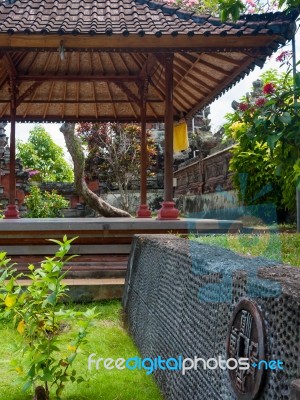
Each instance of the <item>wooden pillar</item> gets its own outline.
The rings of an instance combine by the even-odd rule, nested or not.
[[[165,133],[164,156],[164,202],[162,203],[162,207],[158,212],[158,219],[178,219],[179,211],[175,208],[175,204],[173,200],[173,62],[174,56],[172,52],[165,55]]]
[[[17,88],[15,80],[11,79],[10,90],[11,88],[11,101],[10,106],[11,122],[10,145],[10,159],[9,166],[10,164],[9,172],[10,170],[9,181],[9,203],[6,210],[4,214],[4,219],[15,219],[19,218],[19,212],[17,207],[15,203],[16,199],[16,177],[15,170],[16,142],[15,138],[16,114],[16,96]]]
[[[146,99],[147,83],[145,82],[142,88],[141,93],[141,103],[140,107],[141,113],[141,159],[140,182],[140,205],[137,211],[137,218],[151,218],[151,212],[147,204],[147,167],[148,163],[147,146],[146,123],[146,118],[147,104]]]

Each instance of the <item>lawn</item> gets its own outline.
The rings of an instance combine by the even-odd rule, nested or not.
[[[279,229],[277,232],[257,233],[222,234],[198,235],[200,236],[190,235],[190,239],[204,243],[215,245],[232,250],[237,253],[250,256],[260,256],[294,266],[300,267],[300,233],[281,232]]]
[[[158,400],[162,398],[152,376],[146,375],[145,371],[133,370],[107,370],[102,367],[98,370],[88,370],[88,356],[92,353],[96,353],[97,357],[110,358],[129,358],[139,355],[134,343],[123,328],[120,317],[121,305],[119,301],[108,301],[95,304],[100,315],[97,319],[88,337],[88,342],[76,359],[74,365],[80,374],[86,376],[89,381],[78,384],[67,384],[62,396],[62,400]],[[25,395],[21,390],[21,384],[16,383],[18,374],[10,365],[10,361],[13,356],[14,343],[18,338],[19,334],[13,330],[11,323],[0,321],[0,335],[1,339],[0,354],[0,400],[32,400],[32,394],[28,393]],[[76,329],[67,327],[62,334],[66,344],[66,349]],[[88,306],[75,306],[84,311]]]

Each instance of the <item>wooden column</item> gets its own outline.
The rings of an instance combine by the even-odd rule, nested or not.
[[[137,218],[151,218],[151,212],[147,204],[147,167],[148,163],[147,146],[146,123],[146,118],[147,104],[146,99],[147,83],[145,82],[142,88],[141,93],[141,103],[140,107],[141,113],[141,160],[140,183],[140,205],[137,211]]]
[[[158,212],[158,219],[178,219],[179,211],[175,208],[175,204],[173,200],[173,62],[174,56],[172,52],[165,55],[165,133],[164,156],[164,202],[162,203],[162,207]]]
[[[11,117],[11,122],[10,145],[10,160],[9,164],[10,168],[9,169],[10,173],[9,178],[9,203],[6,210],[4,214],[4,219],[15,219],[19,218],[19,212],[17,207],[15,203],[16,199],[16,182],[15,165],[16,145],[15,136],[16,114],[16,100],[17,88],[15,80],[12,78],[10,83],[11,95],[10,109]]]

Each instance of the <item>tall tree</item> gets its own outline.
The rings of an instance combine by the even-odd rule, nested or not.
[[[42,181],[47,182],[72,182],[74,179],[73,172],[71,167],[64,158],[64,153],[62,148],[53,141],[49,133],[47,133],[43,126],[37,125],[30,132],[28,141],[24,143],[20,141],[17,144],[17,155],[21,160],[24,167],[39,171]]]
[[[106,123],[82,123],[77,125],[77,133],[87,148],[88,153],[86,159],[85,170],[88,177],[92,179],[95,178],[100,180],[100,182],[105,184],[108,191],[114,186],[118,189],[119,199],[121,208],[129,212],[132,209],[134,200],[132,186],[135,181],[139,182],[140,177],[141,159],[141,127],[136,124]],[[147,145],[148,175],[151,175],[151,168],[155,162],[154,157],[156,153],[154,143],[148,132],[147,134]]]
[[[64,136],[67,148],[71,156],[74,163],[74,170],[75,186],[78,193],[91,208],[96,211],[103,216],[108,217],[130,217],[130,214],[125,211],[119,209],[114,207],[107,203],[100,197],[99,197],[89,189],[85,181],[85,157],[83,151],[81,140],[79,138],[75,133],[75,123],[64,123],[60,128],[60,130]]]

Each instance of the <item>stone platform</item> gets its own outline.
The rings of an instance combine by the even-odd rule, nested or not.
[[[24,219],[15,220],[0,220],[0,251],[4,250],[10,255],[40,255],[52,253],[58,248],[46,239],[61,239],[65,233],[69,238],[78,236],[71,249],[71,253],[76,254],[129,254],[131,241],[134,234],[154,234],[171,233],[175,234],[236,232],[242,228],[242,223],[239,221],[208,219],[186,219],[163,221],[150,218],[79,218],[73,219],[69,218],[33,219]]]
[[[66,234],[68,238],[78,237],[73,243],[70,253],[80,255],[67,263],[64,269],[68,271],[67,275],[71,296],[74,300],[83,301],[88,301],[112,298],[121,298],[123,293],[128,257],[130,251],[132,239],[135,234],[160,234],[171,233],[185,235],[194,232],[210,233],[235,232],[241,229],[242,225],[239,221],[183,219],[174,221],[160,221],[155,219],[117,218],[79,218],[73,219],[69,218],[49,219],[23,219],[15,220],[0,220],[0,251],[6,251],[11,260],[16,263],[19,272],[28,272],[28,264],[32,263],[36,265],[46,256],[52,256],[59,247],[46,239],[61,239]]]

